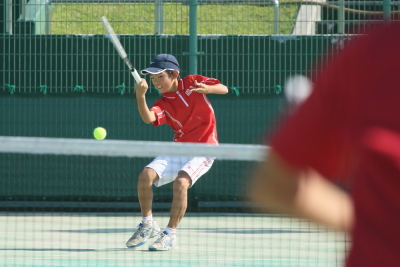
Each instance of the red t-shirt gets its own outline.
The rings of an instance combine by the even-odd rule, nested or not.
[[[313,93],[298,110],[284,125],[272,141],[272,145],[277,153],[293,166],[302,167],[310,166],[328,177],[347,177],[351,185],[350,193],[355,205],[356,222],[352,232],[352,244],[347,261],[347,266],[356,267],[399,266],[400,262],[400,25],[386,25],[366,36],[359,37],[348,46],[325,70],[315,84]],[[343,160],[348,163],[347,168],[343,168]]]
[[[190,91],[190,86],[195,87],[194,81],[210,85],[218,84],[220,83],[217,79],[209,78],[199,75],[190,75],[178,81],[178,88],[176,92],[170,93],[164,93],[162,98],[158,99],[151,108],[155,113],[157,118],[153,123],[154,127],[167,123],[175,132],[173,140],[177,142],[188,142],[214,144],[217,145],[218,143],[215,114],[206,94],[194,92]]]

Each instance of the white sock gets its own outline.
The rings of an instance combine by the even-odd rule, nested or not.
[[[172,228],[167,227],[164,229],[164,233],[165,232],[168,234],[176,234],[176,229],[172,229]]]
[[[145,223],[152,225],[153,219],[152,215],[146,217],[142,217],[142,222]]]

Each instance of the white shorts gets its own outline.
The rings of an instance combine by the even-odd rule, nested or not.
[[[210,169],[213,163],[215,158],[197,157],[172,157],[158,156],[149,164],[146,167],[154,170],[158,175],[159,179],[154,185],[158,187],[174,181],[177,177],[179,171],[185,171],[190,177],[192,181],[191,186],[204,174]]]

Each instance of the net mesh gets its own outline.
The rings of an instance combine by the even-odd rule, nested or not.
[[[0,259],[7,266],[203,266],[341,266],[347,245],[346,236],[304,220],[273,214],[260,214],[254,212],[255,205],[248,201],[247,187],[253,167],[268,150],[268,146],[254,145],[226,144],[215,146],[200,144],[178,144],[167,142],[73,139],[22,137],[4,137],[0,138],[0,172],[2,184],[0,194],[0,220],[4,229],[0,243]],[[155,239],[150,239],[148,243],[133,250],[125,247],[125,243],[134,232],[141,219],[137,190],[138,173],[157,155],[183,156],[212,155],[217,158],[210,171],[200,178],[188,192],[188,209],[177,229],[179,247],[167,254],[160,255],[144,253]],[[159,187],[153,187],[153,216],[161,228],[167,226],[172,199],[172,183]]]
[[[353,33],[361,32],[378,20],[399,20],[399,1],[327,1],[155,0],[5,0],[0,3],[0,76],[0,105],[2,112],[0,123],[0,224],[3,228],[0,240],[0,265],[9,266],[278,266],[341,266],[349,243],[346,236],[302,220],[274,214],[251,214],[253,206],[248,200],[247,186],[253,168],[267,148],[259,146],[280,124],[280,117],[287,112],[285,94],[289,91],[285,84],[289,76],[300,74],[315,78],[322,65],[320,59],[327,52],[341,51],[353,39]],[[180,248],[175,253],[159,255],[146,253],[148,244],[134,251],[125,249],[125,243],[135,230],[141,216],[137,193],[137,175],[163,149],[176,155],[199,152],[200,147],[169,147],[171,141],[173,133],[168,126],[145,126],[137,111],[133,79],[110,42],[100,20],[103,15],[107,17],[136,69],[144,69],[157,53],[174,54],[182,67],[181,77],[195,73],[218,79],[230,89],[227,95],[207,95],[216,113],[219,141],[229,145],[203,149],[217,159],[210,171],[189,190],[187,213],[179,226],[178,233]],[[172,183],[154,190],[153,210],[161,227],[167,226],[172,196]],[[99,126],[107,128],[107,140],[98,142],[92,139],[93,129]],[[157,89],[150,87],[146,95],[149,106],[160,97]],[[195,36],[196,50],[191,45],[191,36]]]

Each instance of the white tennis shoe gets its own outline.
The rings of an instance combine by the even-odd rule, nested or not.
[[[160,236],[153,244],[149,246],[149,250],[152,251],[168,251],[178,246],[177,241],[176,235],[174,234],[166,234],[168,233],[164,231],[164,232],[160,234]]]
[[[157,224],[153,219],[152,225],[144,222],[140,223],[137,227],[138,227],[136,231],[128,241],[127,240],[126,246],[130,248],[138,247],[146,243],[149,238],[152,238],[156,236],[160,231],[160,229]]]

